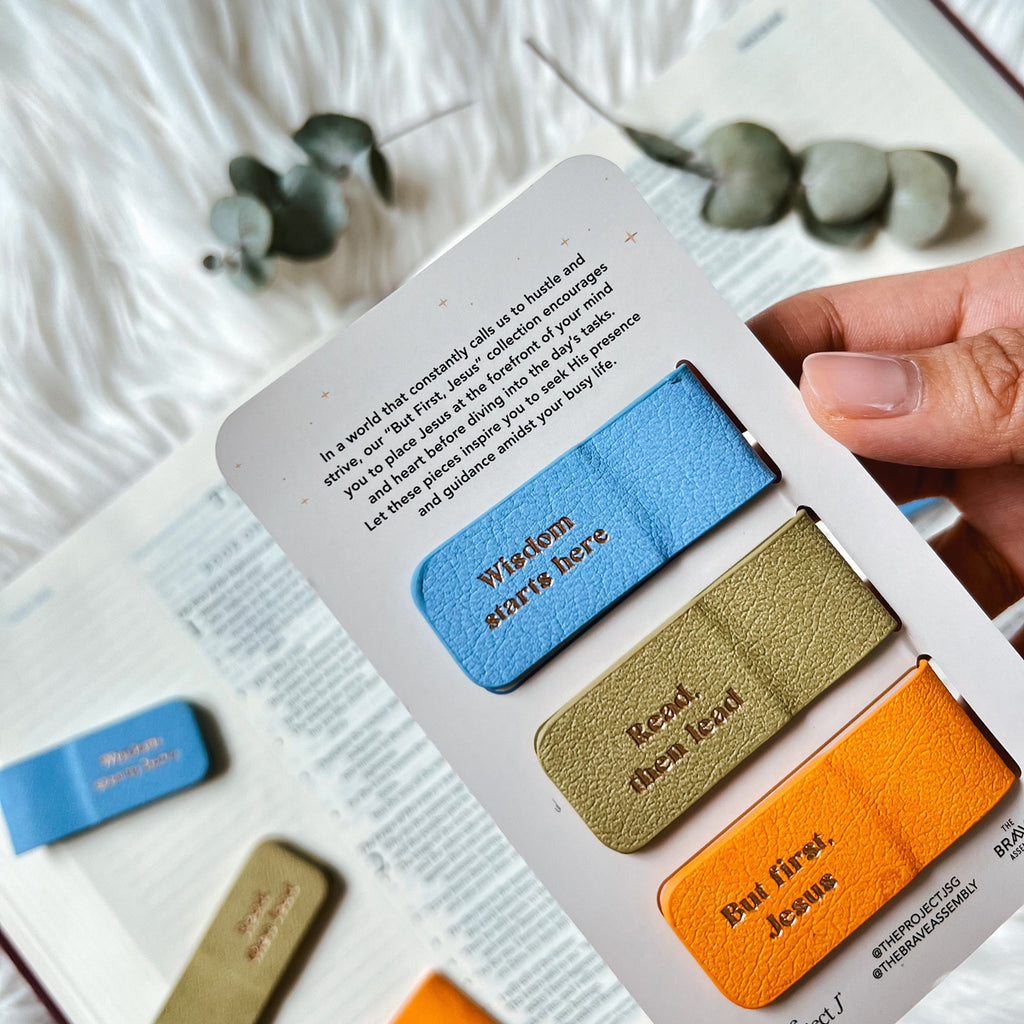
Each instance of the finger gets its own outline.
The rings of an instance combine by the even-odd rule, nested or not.
[[[929,467],[980,467],[1024,463],[1024,330],[1001,328],[934,348],[896,355],[838,352],[812,354],[805,359],[801,388],[807,407],[817,422],[831,435],[859,455],[888,462]]]
[[[977,333],[997,324],[1024,323],[1024,247],[956,266],[817,289],[781,301],[748,321],[748,326],[795,381],[803,358],[815,351],[906,351],[925,348]]]
[[[946,342],[956,337],[960,304],[967,280],[961,266],[936,271],[857,282],[808,291],[779,302],[748,321],[748,326],[790,376],[798,380],[800,364],[808,354],[825,351],[897,351],[929,347],[936,338]]]
[[[1024,585],[1002,554],[973,525],[961,518],[949,528],[932,538],[931,545],[989,617],[994,617],[1024,596]]]
[[[900,504],[920,498],[940,496],[950,498],[961,511],[961,517],[950,527],[931,538],[931,545],[987,614],[992,618],[1024,596],[1024,539],[1020,534],[1020,524],[1024,519],[1024,471],[980,470],[962,473],[866,460],[860,460],[894,501]]]
[[[962,518],[980,534],[1020,580],[1024,581],[1024,538],[1021,527],[1024,522],[1024,466],[1003,466],[985,470],[968,470],[957,474],[957,483],[950,495],[951,500],[959,508]]]

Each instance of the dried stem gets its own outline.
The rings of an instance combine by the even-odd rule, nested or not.
[[[420,120],[402,128],[383,138],[377,144],[379,148],[389,144],[404,136],[446,116],[456,113],[474,104],[472,100],[465,100],[444,110],[432,114]]]
[[[662,163],[709,180],[714,180],[713,170],[692,152],[677,144],[671,139],[646,131],[639,130],[618,120],[591,96],[585,92],[554,58],[543,50],[533,37],[523,40],[573,93],[600,116],[619,129],[646,155]]]
[[[583,90],[560,65],[555,58],[545,52],[532,36],[523,40],[534,52],[558,77],[573,93],[600,116],[617,127],[624,128],[622,124],[605,108]]]

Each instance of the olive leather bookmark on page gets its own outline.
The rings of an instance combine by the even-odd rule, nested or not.
[[[766,1005],[792,985],[914,879],[916,875],[989,812],[1013,784],[1014,774],[923,659],[902,683],[876,703],[827,750],[807,762],[733,826],[670,877],[660,889],[660,911],[700,965],[729,1000],[749,1009]]]
[[[543,768],[599,840],[624,854],[644,846],[898,627],[896,621],[805,512],[801,511],[546,721],[538,731],[534,745]]]
[[[564,644],[666,562],[778,479],[689,366],[679,367],[584,441],[572,448],[427,556],[414,573],[413,600],[469,679],[493,693],[512,689]]]
[[[392,1020],[391,1024],[497,1024],[494,1018],[473,1002],[441,974],[431,974],[424,981],[396,1017]]]
[[[154,1024],[255,1024],[327,899],[330,884],[325,870],[277,841],[264,841],[253,851]]]

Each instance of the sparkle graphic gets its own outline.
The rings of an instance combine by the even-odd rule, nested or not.
[[[447,299],[446,298],[442,298],[439,302],[439,307],[446,307],[447,303]]]
[[[241,468],[242,464],[240,463],[235,463],[235,467],[236,469]]]
[[[632,242],[636,245],[636,236],[637,232],[636,231],[632,232],[628,232],[626,237],[625,242]]]
[[[310,499],[306,498],[303,498],[300,503],[300,504],[304,505],[308,503]]]
[[[566,238],[562,238],[561,243],[562,246],[568,245],[570,239]]]
[[[320,398],[325,398],[329,396],[330,392],[329,391],[325,391],[321,394]]]

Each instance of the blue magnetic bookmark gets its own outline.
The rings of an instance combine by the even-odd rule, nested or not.
[[[17,854],[93,826],[122,813],[200,782],[208,773],[211,761],[192,707],[182,700],[173,700],[0,769],[0,804]]]
[[[511,690],[592,621],[686,547],[778,479],[691,367],[683,364],[576,447],[569,450],[426,557],[417,568],[412,583],[414,601],[469,679],[493,693]]]

